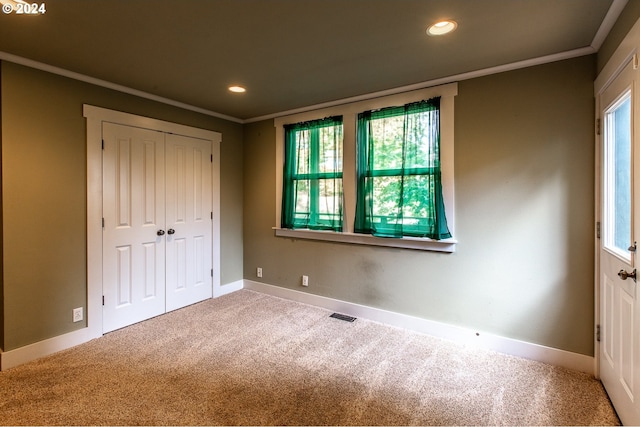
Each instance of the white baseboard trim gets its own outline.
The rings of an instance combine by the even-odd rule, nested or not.
[[[4,352],[0,352],[0,372],[20,365],[52,354],[78,345],[87,342],[96,337],[90,334],[89,328],[85,328],[41,341],[12,350]]]
[[[233,282],[214,288],[213,297],[216,298],[243,289],[244,285],[244,281],[243,279]]]
[[[97,336],[88,328],[84,328],[79,330],[41,341],[12,350],[4,352],[0,351],[0,372],[20,365],[87,342],[93,339],[101,337],[101,332]],[[227,284],[222,285],[214,289],[214,298],[222,296],[239,290],[244,287],[244,281],[241,280]]]
[[[571,352],[473,330],[407,315],[321,296],[284,288],[250,280],[244,280],[244,288],[286,299],[304,303],[355,317],[359,317],[449,340],[467,345],[471,345],[498,352],[567,368],[594,375],[595,361],[594,357]]]
[[[386,324],[465,344],[472,345],[506,354],[512,355],[564,367],[594,375],[595,358],[584,355],[499,336],[398,313],[330,298],[248,280],[239,280],[220,287],[213,297],[219,297],[244,288],[271,295],[324,308],[329,310]],[[9,351],[0,352],[0,372],[11,368],[87,342],[97,337],[87,327],[66,334],[48,339]]]

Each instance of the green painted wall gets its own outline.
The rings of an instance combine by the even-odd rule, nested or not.
[[[244,278],[411,315],[587,355],[593,355],[594,283],[594,190],[593,85],[597,61],[593,55],[460,82],[455,104],[455,184],[458,249],[452,254],[276,238],[272,229],[275,224],[275,139],[273,120],[245,125],[244,144]],[[310,276],[309,289],[298,285],[302,273]],[[263,267],[263,279],[256,279],[255,268]]]
[[[242,156],[242,125],[158,103],[3,61],[1,65],[2,174],[3,234],[2,309],[4,316],[0,346],[6,351],[72,331],[86,325],[71,323],[72,308],[86,305],[86,132],[82,109],[84,103],[220,132],[223,136],[221,151],[221,283],[226,284],[242,279]]]
[[[86,192],[84,103],[218,131],[223,134],[221,171],[222,247],[222,284],[245,278],[255,280],[255,266],[263,267],[265,283],[350,301],[593,356],[593,206],[594,202],[593,79],[640,14],[640,0],[631,0],[598,54],[461,82],[456,100],[456,204],[458,251],[447,254],[275,238],[271,229],[275,224],[275,130],[271,121],[240,125],[6,62],[0,64],[0,135],[2,175],[0,221],[0,349],[10,350],[84,327],[71,322],[71,308],[86,304]],[[299,276],[309,274],[312,284],[307,290],[299,286]]]

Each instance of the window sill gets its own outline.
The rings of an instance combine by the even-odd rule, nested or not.
[[[457,241],[452,238],[438,241],[429,239],[406,237],[400,239],[390,238],[381,238],[370,235],[363,234],[313,230],[303,229],[285,229],[274,227],[275,236],[291,238],[345,243],[354,244],[389,247],[419,250],[451,253],[455,252]]]

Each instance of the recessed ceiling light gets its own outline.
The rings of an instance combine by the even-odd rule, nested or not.
[[[443,20],[445,21],[440,21],[430,26],[427,30],[427,34],[432,36],[436,36],[443,35],[449,33],[453,31],[457,28],[457,22],[450,20]]]
[[[231,86],[227,89],[230,91],[236,93],[242,93],[246,92],[246,89],[244,87],[240,86]]]

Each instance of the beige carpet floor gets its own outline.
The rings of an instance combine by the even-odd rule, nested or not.
[[[209,300],[114,332],[80,346],[0,373],[0,424],[7,425],[587,425],[611,425],[620,423],[600,382],[588,375],[536,362],[459,345],[447,341],[361,319],[351,323],[331,318],[326,310],[244,290],[213,300]]]

